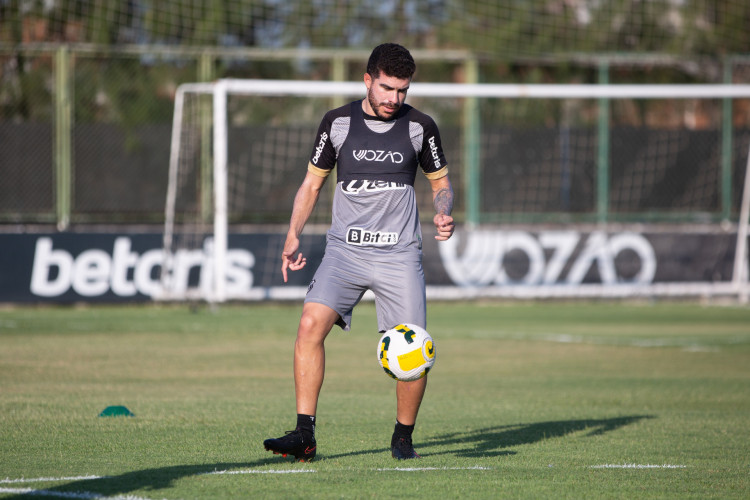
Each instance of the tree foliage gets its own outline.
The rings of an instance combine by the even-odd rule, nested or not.
[[[719,55],[747,51],[750,46],[750,2],[738,0],[434,0],[236,0],[0,0],[0,41],[18,44],[39,41],[83,42],[108,45],[127,44],[156,44],[197,46],[328,47],[367,48],[382,40],[394,40],[420,48],[459,48],[471,50],[492,58],[507,59],[564,52],[653,52],[679,54]]]

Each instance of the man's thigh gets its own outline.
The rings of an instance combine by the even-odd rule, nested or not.
[[[424,272],[420,261],[409,260],[375,264],[376,270],[372,289],[376,297],[376,305],[379,331],[385,331],[401,323],[411,323],[426,328],[426,300]]]
[[[310,284],[305,299],[305,304],[314,303],[325,305],[336,312],[341,318],[335,323],[345,330],[350,330],[353,309],[369,286],[372,274],[371,264],[354,258],[338,251],[327,251]]]

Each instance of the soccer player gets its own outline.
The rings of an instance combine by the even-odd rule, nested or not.
[[[425,280],[422,264],[422,237],[414,185],[417,168],[421,169],[431,185],[435,215],[436,240],[447,240],[454,233],[452,188],[437,126],[432,118],[404,103],[416,66],[409,50],[397,44],[387,43],[375,47],[368,61],[364,81],[367,97],[327,112],[320,125],[305,177],[295,197],[289,228],[282,255],[282,272],[285,283],[289,272],[305,268],[306,258],[299,250],[301,232],[315,205],[327,177],[337,164],[336,188],[333,202],[331,227],[328,231],[325,255],[308,288],[298,329],[294,350],[294,373],[297,415],[296,429],[279,438],[264,440],[265,449],[303,461],[312,460],[316,454],[315,425],[318,399],[324,376],[325,360],[324,340],[335,324],[349,331],[354,308],[368,288],[374,293],[379,331],[384,332],[400,323],[412,323],[426,328]],[[392,456],[398,459],[420,458],[412,444],[412,433],[428,380],[424,377],[412,382],[397,381],[396,394],[397,406],[395,427],[391,442]]]

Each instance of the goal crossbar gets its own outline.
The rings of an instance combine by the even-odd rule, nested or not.
[[[750,98],[750,84],[686,84],[682,85],[664,84],[472,84],[450,83],[412,83],[409,88],[409,95],[419,97],[533,98],[560,99],[576,98],[633,99],[687,98],[706,99],[737,98]],[[350,81],[346,82],[304,80],[223,79],[210,83],[193,83],[181,85],[177,90],[208,94],[216,92],[226,92],[234,94],[261,95],[355,96],[363,93],[363,82]]]

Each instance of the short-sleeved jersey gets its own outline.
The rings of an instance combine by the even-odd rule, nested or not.
[[[394,119],[386,121],[364,114],[361,99],[328,112],[321,122],[308,167],[313,174],[327,176],[337,166],[337,183],[333,204],[332,224],[327,235],[327,244],[346,250],[353,250],[367,258],[375,260],[386,260],[397,254],[409,254],[420,258],[422,238],[414,186],[417,167],[431,180],[447,176],[447,167],[437,126],[432,118],[404,103]]]

